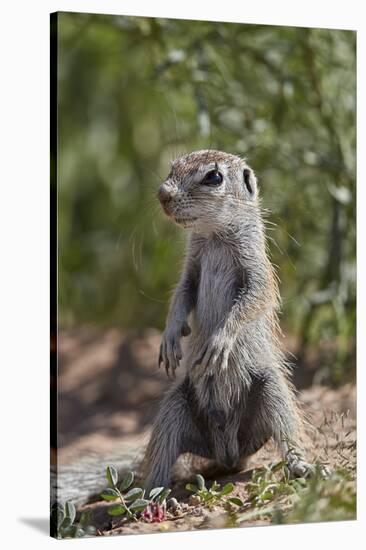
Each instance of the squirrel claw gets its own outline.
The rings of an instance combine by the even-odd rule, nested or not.
[[[169,362],[167,361],[165,365],[165,367],[166,373],[168,378],[171,378],[169,370]]]
[[[330,476],[331,472],[328,467],[322,464],[317,463],[313,464],[307,462],[303,460],[299,454],[294,451],[295,450],[290,449],[286,455],[286,460],[289,471],[292,478],[298,478],[300,477],[307,478],[315,476],[318,474],[322,478],[326,478]]]

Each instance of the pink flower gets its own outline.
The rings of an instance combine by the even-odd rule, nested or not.
[[[154,522],[159,522],[159,523],[165,520],[166,516],[166,507],[164,503],[163,505],[156,503],[150,503],[143,512],[142,515],[145,521],[153,523]]]

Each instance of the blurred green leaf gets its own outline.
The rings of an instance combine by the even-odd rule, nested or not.
[[[152,489],[149,494],[149,498],[153,500],[157,498],[164,490],[164,487],[157,487],[153,489]]]
[[[356,159],[356,33],[351,31],[176,20],[167,20],[163,26],[158,19],[107,16],[95,14],[59,13],[58,198],[58,224],[59,316],[62,329],[83,325],[114,326],[131,329],[164,328],[170,289],[176,284],[184,251],[183,232],[164,217],[155,196],[158,185],[169,173],[171,159],[184,152],[211,147],[247,157],[258,177],[263,207],[270,210],[266,224],[271,260],[278,266],[283,304],[281,323],[295,349],[300,350],[299,361],[317,352],[320,378],[339,384],[355,373],[356,280]]]
[[[122,492],[128,489],[132,484],[134,480],[134,476],[133,472],[128,472],[123,479],[119,487],[120,491]]]
[[[140,512],[144,510],[149,504],[149,501],[144,499],[137,499],[131,504],[130,509],[132,511],[136,513],[136,512]]]
[[[85,528],[91,523],[92,519],[92,514],[91,510],[87,510],[89,511],[83,511],[80,517],[79,524],[84,528]]]
[[[109,507],[107,511],[110,516],[116,516],[123,515],[126,511],[126,507],[121,504],[117,504]]]
[[[227,483],[223,488],[220,493],[221,496],[227,495],[231,493],[234,489],[234,484],[232,483]]]
[[[141,498],[144,492],[143,489],[139,488],[133,488],[124,496],[125,500],[129,501],[133,501],[137,499]]]
[[[244,505],[243,501],[238,497],[231,497],[227,500],[230,502],[240,507]]]
[[[199,490],[201,490],[205,489],[205,481],[202,475],[201,474],[197,474],[196,477],[197,486]]]
[[[66,520],[69,524],[70,525],[74,522],[76,514],[76,510],[75,505],[71,502],[69,501],[65,503],[65,509],[64,507],[65,515],[65,520],[63,524],[64,526]]]
[[[106,474],[107,480],[110,487],[111,488],[115,487],[118,481],[118,473],[116,469],[113,465],[109,465],[108,467],[107,465]]]
[[[170,494],[172,489],[166,488],[160,494],[157,500],[157,501],[159,504],[163,504],[164,502]]]
[[[119,498],[119,495],[117,491],[112,488],[109,487],[109,488],[104,489],[100,495],[103,499],[107,501],[111,501],[116,499]]]

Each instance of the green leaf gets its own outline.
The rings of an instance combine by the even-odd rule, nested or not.
[[[77,538],[81,538],[85,536],[85,530],[80,527],[76,527],[74,534],[74,537]]]
[[[305,487],[307,486],[307,480],[305,478],[301,477],[293,480],[291,480],[291,484],[296,486]]]
[[[272,500],[273,496],[274,496],[272,492],[270,491],[264,491],[260,496],[261,501],[263,501]]]
[[[159,496],[157,500],[158,503],[161,504],[164,502],[171,492],[171,489],[167,488],[168,489],[164,489],[162,493]]]
[[[60,505],[56,505],[58,506],[53,507],[51,514],[51,518],[53,522],[57,527],[57,529],[59,529],[64,521],[65,517],[64,507]]]
[[[126,507],[121,504],[117,504],[109,507],[107,511],[110,516],[116,516],[123,515],[126,511]]]
[[[134,480],[134,476],[133,472],[128,472],[124,478],[123,479],[119,487],[120,491],[122,492],[128,489],[132,484]]]
[[[286,461],[281,461],[275,464],[270,468],[273,473],[276,472],[282,468],[286,465]]]
[[[220,484],[219,484],[215,481],[214,481],[210,489],[210,491],[216,491],[220,489]]]
[[[92,518],[92,514],[91,510],[87,510],[82,512],[80,517],[79,524],[84,527],[88,525],[91,522]]]
[[[96,533],[96,527],[92,525],[88,525],[84,527],[84,530],[87,535],[95,535]]]
[[[103,499],[107,501],[111,501],[117,499],[119,496],[116,490],[111,488],[105,488],[100,495]]]
[[[72,502],[68,501],[65,505],[65,519],[70,526],[73,522],[74,522],[76,514],[76,510],[75,506]],[[63,525],[65,526],[65,521],[64,521]]]
[[[223,496],[231,493],[234,489],[234,484],[232,483],[227,483],[223,488],[220,493],[221,496]]]
[[[199,490],[201,490],[206,489],[205,485],[205,481],[202,475],[201,474],[197,474],[196,477],[197,485]]]
[[[116,469],[113,465],[108,465],[106,471],[106,475],[108,482],[109,486],[113,488],[114,487],[115,487],[118,481],[118,473]]]
[[[185,485],[186,490],[187,490],[191,492],[197,492],[198,488],[194,485],[189,483]]]
[[[75,536],[76,526],[74,525],[70,525],[67,527],[62,527],[60,530],[60,534],[62,538],[73,537]]]
[[[238,497],[231,497],[227,500],[230,502],[240,507],[244,505],[243,501]]]
[[[74,538],[80,538],[85,536],[85,532],[83,528],[82,528],[77,525],[72,525],[67,528],[62,530],[62,537],[65,538],[69,538],[67,537]]]
[[[65,517],[63,522],[61,526],[61,529],[67,529],[71,527],[73,523],[70,517]]]
[[[125,500],[131,501],[135,501],[137,499],[142,497],[143,493],[143,489],[139,488],[133,488],[124,496]]]
[[[144,499],[137,499],[131,504],[130,509],[131,511],[135,512],[139,512],[144,510],[150,503],[148,500]]]
[[[154,499],[158,496],[164,491],[164,487],[156,487],[151,490],[149,494],[149,498],[153,500]]]

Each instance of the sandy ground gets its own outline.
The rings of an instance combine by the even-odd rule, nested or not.
[[[99,332],[92,329],[85,329],[72,332],[61,332],[59,340],[59,448],[57,458],[60,473],[73,471],[71,478],[65,476],[65,485],[72,485],[71,497],[74,491],[79,492],[79,509],[89,508],[93,510],[94,522],[100,533],[111,534],[182,530],[210,527],[218,510],[208,512],[200,507],[189,507],[177,518],[170,517],[163,523],[148,524],[141,521],[121,526],[105,512],[109,504],[102,501],[90,502],[90,488],[95,480],[93,468],[84,467],[84,474],[79,475],[81,464],[88,464],[88,460],[98,467],[99,482],[98,491],[103,482],[105,464],[114,463],[121,470],[131,469],[135,459],[139,459],[148,437],[151,421],[157,409],[160,396],[169,384],[164,372],[158,369],[156,362],[157,352],[160,341],[160,334],[152,329],[138,336],[114,330]],[[316,385],[300,390],[299,399],[310,426],[307,448],[309,458],[327,463],[332,467],[338,466],[347,461],[355,461],[354,445],[356,438],[356,391],[354,385],[348,384],[337,389]],[[247,496],[246,485],[253,469],[278,460],[279,456],[273,445],[268,444],[249,460],[244,472],[216,480],[221,483],[231,481],[235,482],[235,493],[245,500]],[[188,495],[184,488],[185,483],[181,481],[174,486],[175,495],[187,503]],[[263,521],[252,521],[246,525],[259,525]],[[88,489],[83,492],[83,483]]]

